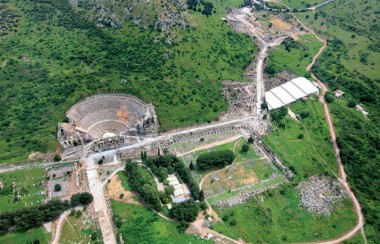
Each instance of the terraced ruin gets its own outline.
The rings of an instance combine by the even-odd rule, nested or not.
[[[126,142],[122,139],[124,135],[135,136],[142,136],[156,134],[158,127],[158,122],[153,105],[146,104],[140,99],[128,95],[118,94],[104,94],[89,97],[73,106],[67,113],[68,122],[58,124],[58,139],[64,149],[75,147],[93,142],[98,142],[105,147],[111,146],[113,144]],[[101,143],[105,141],[110,143]]]

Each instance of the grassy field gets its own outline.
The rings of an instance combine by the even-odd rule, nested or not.
[[[241,138],[237,140],[232,142],[220,145],[212,148],[201,150],[196,151],[188,155],[183,156],[182,159],[188,166],[192,160],[195,165],[196,159],[197,159],[199,155],[210,152],[217,151],[226,150],[230,150],[234,152],[236,158],[234,162],[239,163],[249,159],[255,159],[255,160],[259,159],[259,157],[254,151],[252,148],[245,154],[241,153],[241,148],[244,143],[247,143],[247,141]],[[192,171],[194,179],[199,182],[204,176],[213,171],[215,171],[215,169],[210,169],[212,170],[200,171],[196,170]],[[266,174],[266,170],[265,167],[258,167],[258,174],[263,175],[261,174]]]
[[[89,220],[88,221],[84,215],[83,215],[79,218],[73,215],[74,216],[68,216],[62,228],[62,233],[60,237],[60,243],[89,243],[91,234],[95,231],[94,227]]]
[[[131,188],[127,180],[127,178],[126,174],[122,171],[120,172],[118,172],[117,175],[119,178],[121,182],[121,184],[125,191],[131,191]]]
[[[138,205],[129,204],[112,200],[111,205],[114,215],[122,220],[122,224],[118,229],[123,238],[124,242],[129,243],[174,243],[172,244],[181,243],[207,243],[207,241],[200,240],[194,236],[180,233],[177,228],[177,224],[171,222],[163,219],[150,210]]]
[[[233,151],[236,158],[233,166],[231,166],[227,169],[219,169],[221,170],[212,169],[205,171],[192,171],[195,180],[199,182],[204,177],[211,172],[214,172],[205,178],[202,187],[203,190],[211,194],[207,200],[211,203],[220,200],[227,199],[238,195],[242,193],[254,190],[258,190],[271,185],[283,182],[285,179],[278,169],[267,159],[263,157],[262,153],[256,145],[252,144],[247,153],[242,153],[242,146],[249,143],[245,139],[241,138],[235,141],[217,146],[212,148],[201,150],[194,152],[191,155],[187,155],[181,158],[188,164],[192,161],[195,162],[197,157],[202,154],[214,151],[226,150],[227,149]],[[274,173],[279,173],[281,174],[277,177],[269,179]],[[221,179],[214,181],[213,179],[215,176]],[[244,186],[251,186],[248,188],[241,188]],[[221,191],[225,192],[220,194]]]
[[[336,206],[331,216],[315,216],[304,209],[300,205],[300,198],[295,188],[289,185],[269,192],[264,195],[264,202],[258,202],[254,199],[245,204],[229,208],[220,209],[216,208],[218,215],[227,221],[219,222],[214,225],[214,230],[230,236],[236,239],[243,239],[248,242],[257,243],[278,243],[301,242],[330,239],[338,236],[348,231],[355,225],[356,219],[355,215],[352,210],[352,205],[350,201],[346,200],[340,206]]]
[[[41,244],[46,244],[50,243],[51,237],[51,233],[46,232],[46,231],[44,227],[40,227],[40,228],[28,230],[28,231],[20,233],[15,233],[4,235],[5,236],[0,236],[0,243],[5,244],[15,244],[26,243],[29,241],[39,240]]]
[[[330,56],[339,60],[346,70],[350,73],[359,73],[372,79],[377,79],[380,75],[380,70],[377,68],[380,63],[380,56],[376,47],[377,41],[373,39],[373,35],[375,35],[376,29],[373,25],[371,29],[371,22],[376,18],[376,14],[370,10],[380,6],[378,2],[373,6],[369,8],[369,3],[363,4],[354,1],[350,1],[342,5],[333,2],[325,6],[319,11],[315,13],[305,12],[307,13],[297,13],[297,17],[304,23],[317,31],[317,34],[330,40],[333,38],[338,39],[343,42],[345,47],[341,54],[336,56]],[[363,18],[349,18],[352,14],[362,13]],[[349,29],[352,26],[357,26],[359,29],[355,32]],[[329,71],[339,75],[336,69]],[[341,11],[335,11],[338,7]],[[332,15],[335,20],[331,21]]]
[[[281,3],[282,3],[291,8],[301,9],[310,7],[316,5],[325,1],[326,0],[281,0],[280,4]]]
[[[46,198],[38,193],[45,191],[43,181],[44,183],[44,170],[41,168],[33,168],[35,169],[23,170],[1,174],[0,175],[0,182],[3,182],[4,188],[0,192],[0,212],[4,211],[17,209],[34,204],[38,201],[42,201]],[[14,202],[15,194],[12,188],[13,181],[15,184],[15,190],[19,191],[21,197],[20,201]],[[42,182],[41,186],[38,184]]]
[[[162,130],[216,119],[220,112],[227,110],[227,103],[221,93],[221,85],[217,80],[231,79],[243,80],[242,71],[252,59],[256,49],[254,42],[247,36],[236,33],[220,18],[226,14],[225,4],[239,5],[240,1],[231,0],[222,2],[214,1],[215,13],[208,17],[196,12],[190,12],[192,21],[196,27],[183,30],[177,27],[173,27],[170,41],[157,30],[141,28],[128,20],[120,29],[98,28],[93,21],[91,12],[85,8],[72,9],[67,1],[56,0],[40,2],[10,0],[0,4],[10,6],[20,17],[17,31],[0,42],[0,92],[0,117],[3,118],[0,124],[0,161],[5,162],[25,159],[31,151],[55,151],[58,145],[54,138],[57,123],[64,120],[65,114],[69,107],[86,97],[101,92],[116,92],[134,94],[147,102],[151,102],[156,106]]]
[[[284,120],[286,127],[285,129],[280,129],[276,127],[270,134],[264,137],[264,141],[271,147],[284,163],[295,171],[297,179],[306,178],[319,173],[325,173],[332,176],[338,172],[327,125],[325,119],[322,105],[316,99],[309,99],[305,102],[299,101],[291,105],[290,108],[294,113],[299,114],[303,111],[309,111],[309,116],[300,122],[293,119],[288,115]],[[301,134],[305,136],[301,139],[297,138]]]
[[[287,51],[284,44],[276,47],[270,50],[266,71],[270,70],[269,74],[273,76],[274,75],[282,71],[287,70],[294,73],[299,76],[310,77],[306,70],[307,65],[311,62],[313,57],[318,51],[321,47],[322,43],[318,41],[315,37],[310,34],[299,36],[299,39],[296,40],[289,49],[289,51]]]
[[[347,244],[365,244],[365,242],[361,233],[362,232],[357,232],[353,237],[348,240],[342,243]]]

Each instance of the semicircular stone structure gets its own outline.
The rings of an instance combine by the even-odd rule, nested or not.
[[[58,127],[58,139],[64,148],[82,145],[95,140],[104,140],[111,137],[130,136],[143,136],[157,133],[158,123],[153,105],[144,103],[143,101],[135,97],[123,94],[102,94],[89,97],[71,107],[66,114],[68,119],[68,123],[60,123]]]

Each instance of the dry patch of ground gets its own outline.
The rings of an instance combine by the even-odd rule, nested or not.
[[[280,29],[290,30],[292,26],[287,23],[276,17],[274,17],[270,19],[270,21],[273,25],[275,28]]]
[[[227,169],[223,169],[215,172],[209,175],[205,178],[204,183],[202,187],[205,192],[211,191],[215,194],[221,191],[231,190],[245,185],[249,185],[254,183],[258,181],[258,177],[256,176],[255,172],[246,167],[242,164],[239,163],[232,166]]]
[[[133,204],[137,204],[140,205],[140,203],[132,198],[136,196],[133,192],[127,191],[125,191],[125,190],[121,184],[121,180],[120,180],[118,175],[114,175],[111,179],[109,183],[107,185],[107,193],[109,197],[115,200]],[[121,199],[120,196],[123,196]]]
[[[29,160],[47,160],[51,159],[52,155],[46,154],[47,153],[38,152],[34,152],[28,155],[28,157]]]

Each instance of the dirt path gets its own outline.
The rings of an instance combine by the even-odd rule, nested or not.
[[[60,239],[62,227],[64,222],[69,214],[70,214],[71,210],[66,210],[66,211],[62,213],[56,222],[56,227],[54,232],[52,241],[50,242],[53,244],[58,244]]]
[[[70,214],[73,209],[69,209],[65,211],[60,215],[60,217],[55,221],[56,227],[54,232],[53,232],[51,244],[59,244],[59,242],[63,225],[65,221],[66,219],[67,221],[67,216]],[[75,210],[81,210],[84,208],[80,207],[76,207]]]
[[[319,97],[319,101],[323,104],[325,116],[329,127],[330,136],[332,141],[336,159],[338,165],[339,171],[339,175],[338,179],[345,188],[353,203],[355,211],[358,217],[358,222],[356,226],[352,230],[340,237],[335,239],[325,241],[317,242],[315,243],[320,243],[331,244],[340,243],[350,238],[354,235],[359,231],[362,231],[363,239],[366,240],[363,228],[364,224],[364,218],[362,213],[360,204],[351,189],[347,181],[347,176],[344,169],[340,156],[340,152],[337,143],[335,130],[333,124],[333,120],[327,103],[324,98],[325,93],[328,90],[325,84],[316,77],[313,72],[310,72],[313,79],[315,79],[321,87],[322,91]],[[299,23],[307,30],[314,35],[317,39],[323,43],[323,45],[318,52],[313,58],[311,63],[307,67],[307,71],[310,71],[316,60],[322,53],[327,45],[327,41],[317,36],[315,32],[307,27],[300,21],[294,16]]]
[[[242,137],[242,135],[238,135],[222,140],[208,144],[200,146],[197,147],[187,152],[183,153],[177,153],[176,157],[181,157],[188,154],[201,150],[203,150],[211,148],[228,143],[232,142]]]

